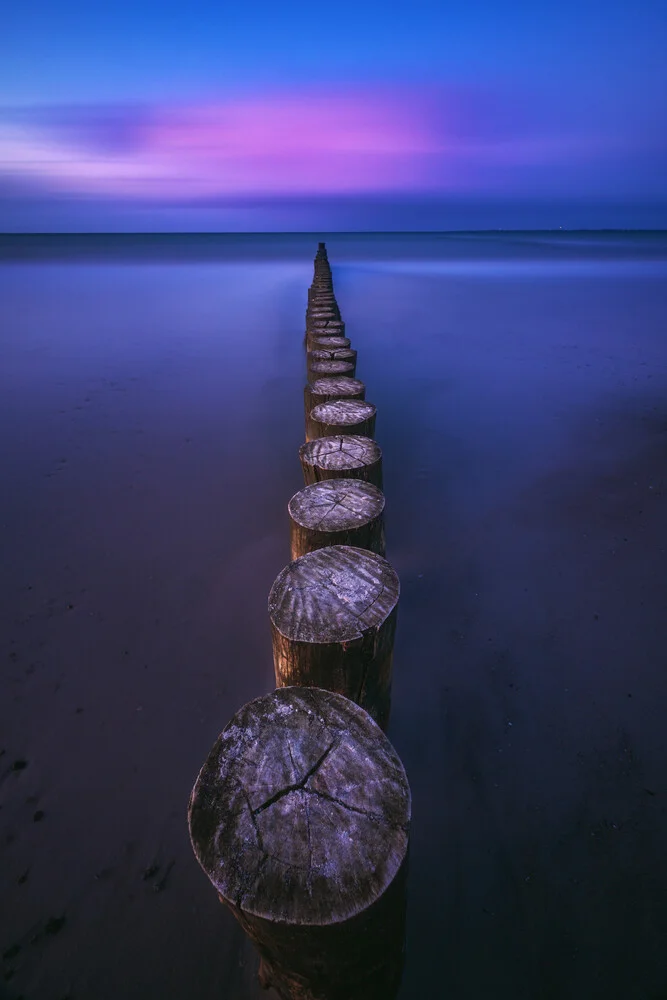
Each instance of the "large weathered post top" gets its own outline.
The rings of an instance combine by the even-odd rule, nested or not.
[[[220,735],[201,770],[192,793],[189,809],[190,835],[196,858],[219,894],[257,946],[262,959],[260,981],[288,1000],[387,1000],[394,996],[400,973],[405,904],[404,888],[411,806],[409,785],[402,763],[387,738],[364,710],[340,695],[319,689],[292,687],[258,698],[240,710]]]

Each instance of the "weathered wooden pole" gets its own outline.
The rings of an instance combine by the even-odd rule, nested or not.
[[[307,317],[307,327],[314,329],[333,327],[344,328],[344,322],[340,316],[311,315]]]
[[[340,318],[340,313],[338,305],[334,296],[324,298],[319,296],[316,298],[310,298],[307,308],[306,317],[310,316],[319,311],[325,309],[327,310],[332,309],[339,314],[337,318]]]
[[[316,312],[328,313],[330,312],[334,314],[328,318],[340,319],[340,311],[337,303],[335,299],[322,302],[318,299],[311,299],[307,307],[306,316],[309,317]]]
[[[371,438],[375,437],[376,413],[376,407],[372,404],[362,400],[344,400],[340,399],[319,404],[309,412],[306,422],[306,442],[318,438],[349,434]]]
[[[308,314],[314,318],[321,316],[325,318],[340,318],[340,312],[337,304],[322,304],[318,303],[311,303],[308,309]]]
[[[357,360],[357,351],[349,348],[330,348],[319,348],[309,350],[307,354],[307,362],[312,362],[328,360],[340,360],[355,364]]]
[[[313,382],[323,378],[344,376],[354,378],[356,370],[356,361],[352,362],[332,360],[310,362],[308,366],[308,377],[309,381]]]
[[[323,378],[307,384],[304,389],[304,403],[306,419],[312,407],[319,403],[341,398],[354,399],[365,399],[365,386],[362,381],[343,376],[332,378]]]
[[[197,859],[224,904],[228,906],[260,953],[260,983],[274,988],[281,1000],[393,1000],[399,990],[404,954],[406,897],[411,795],[403,764],[388,739],[365,711],[346,698],[326,690],[286,687],[248,703],[236,714],[217,739],[198,776],[190,798],[188,814],[191,842]]]
[[[350,348],[350,339],[342,336],[313,335],[309,334],[308,339],[309,350],[324,350],[328,351],[333,350]]]
[[[276,683],[279,687],[293,685],[321,687],[343,694],[364,707],[382,728],[386,728],[389,719],[393,648],[399,592],[398,576],[386,559],[363,548],[337,545],[315,550],[291,562],[277,577],[270,592],[269,601]]]
[[[352,365],[353,371],[342,373],[355,377],[356,372],[357,352],[348,348],[341,349],[319,349],[307,351],[306,360],[307,376],[309,381],[313,380],[318,377],[326,377],[329,373],[321,373],[317,375],[312,375],[313,367],[316,363],[331,361],[348,363]]]
[[[298,451],[306,485],[327,479],[354,478],[365,480],[382,490],[382,452],[377,443],[369,437],[345,434],[313,439],[303,444]]]
[[[291,559],[294,560],[316,549],[334,545],[346,545],[370,550],[381,556],[385,556],[384,512],[385,504],[384,494],[373,485],[362,480],[343,479],[323,481],[306,487],[292,497],[288,505],[290,519]]]

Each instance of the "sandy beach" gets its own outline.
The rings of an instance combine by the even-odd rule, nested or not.
[[[473,243],[463,252],[409,236],[388,246],[325,235],[339,303],[377,419],[387,501],[387,555],[401,579],[390,738],[405,764],[413,795],[407,954],[401,1000],[667,1000],[667,948],[667,239],[643,251],[630,242],[547,252],[538,239]],[[140,259],[4,258],[0,263],[1,556],[0,561],[0,996],[5,1000],[258,1000],[255,955],[194,860],[185,819],[189,792],[216,736],[242,704],[274,687],[266,595],[289,556],[288,500],[302,485],[297,449],[303,440],[303,318],[316,241],[308,237],[263,253],[259,236],[255,258]]]

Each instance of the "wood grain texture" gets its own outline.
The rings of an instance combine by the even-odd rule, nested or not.
[[[349,545],[370,550],[384,557],[385,551],[384,517],[385,499],[383,493],[371,484],[361,480],[343,479],[323,481],[304,488],[292,497],[288,505],[290,522],[291,559],[295,560],[311,551],[331,545]]]
[[[307,329],[323,329],[340,330],[344,329],[345,324],[341,317],[317,315],[306,315],[306,323]]]
[[[338,318],[340,314],[337,304],[333,300],[330,303],[324,304],[313,302],[312,301],[308,308],[308,314],[313,317]]]
[[[382,490],[382,452],[377,443],[369,438],[357,435],[344,434],[313,439],[300,446],[299,454],[306,485],[323,480],[335,478],[356,478],[366,480]]]
[[[257,946],[262,959],[261,978],[287,1000],[386,1000],[398,986],[404,929],[405,885],[411,805],[408,781],[398,755],[374,721],[358,706],[331,691],[291,687],[278,690],[245,705],[220,734],[201,770],[191,794],[188,814],[191,840],[195,856],[219,894]]]
[[[308,375],[309,381],[313,382],[319,379],[340,376],[354,377],[356,370],[356,360],[354,363],[340,360],[311,361],[308,368]]]
[[[351,399],[344,400],[340,399],[319,404],[311,410],[306,421],[306,442],[316,438],[349,434],[358,435],[371,438],[375,437],[376,417],[376,407],[372,404],[363,400]]]
[[[329,351],[333,350],[350,348],[350,339],[342,336],[322,334],[323,335],[308,335],[308,341],[309,345],[312,350],[324,350]]]
[[[304,389],[304,406],[306,418],[314,406],[330,400],[343,398],[350,399],[365,399],[365,384],[359,380],[342,376],[334,378],[323,378],[307,384]]]
[[[271,623],[276,686],[300,685],[322,687],[345,695],[364,707],[382,727],[386,728],[389,716],[393,649],[399,593],[399,579],[386,559],[367,550],[350,546],[331,546],[313,551],[290,563],[275,580],[269,596],[269,614]]]
[[[307,358],[308,363],[327,360],[333,360],[344,361],[355,364],[357,359],[357,351],[353,350],[348,347],[339,348],[333,347],[326,348],[322,347],[308,351]]]

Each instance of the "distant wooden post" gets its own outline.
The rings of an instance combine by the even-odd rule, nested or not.
[[[341,349],[350,348],[350,339],[346,337],[309,334],[307,338],[309,350],[325,350],[327,351]]]
[[[333,378],[323,378],[307,384],[304,389],[304,403],[306,419],[312,407],[319,403],[328,401],[332,399],[365,399],[365,386],[363,382],[349,377],[342,376]]]
[[[357,351],[349,348],[343,348],[323,347],[309,350],[307,354],[307,363],[329,360],[334,360],[345,361],[349,363],[356,364],[357,358]]]
[[[315,318],[319,317],[336,319],[340,318],[340,311],[336,303],[323,304],[319,303],[311,303],[308,309],[308,313],[311,317]]]
[[[322,687],[345,695],[364,707],[384,729],[389,719],[393,649],[399,593],[399,578],[386,559],[365,549],[338,545],[315,550],[291,562],[276,578],[269,596],[269,612],[272,631],[276,686],[296,685]]]
[[[384,512],[385,504],[384,494],[373,485],[362,480],[343,479],[323,481],[306,487],[292,497],[288,505],[291,529],[291,559],[294,560],[316,549],[334,545],[346,545],[370,550],[381,556],[385,556]]]
[[[308,366],[308,375],[309,381],[313,382],[323,378],[343,376],[354,378],[356,370],[356,362],[350,362],[338,360],[311,361]]]
[[[344,335],[345,328],[345,324],[343,320],[339,318],[329,318],[320,316],[307,319],[306,328],[308,332],[313,331],[327,330],[333,335]]]
[[[348,478],[356,478],[366,480],[382,490],[382,451],[374,440],[363,436],[351,435],[338,435],[313,439],[300,446],[299,453],[305,482],[307,485],[327,479]]]
[[[281,1000],[394,1000],[400,984],[404,952],[407,866],[411,809],[410,789],[403,765],[388,739],[365,711],[344,697],[325,690],[286,687],[246,704],[220,734],[200,772],[191,795],[188,814],[191,841],[196,858],[219,895],[255,945],[261,957],[260,983],[274,988]]]
[[[376,413],[376,408],[373,404],[360,400],[333,400],[326,403],[319,404],[310,411],[306,423],[306,442],[317,438],[350,434],[371,438],[375,437]]]

